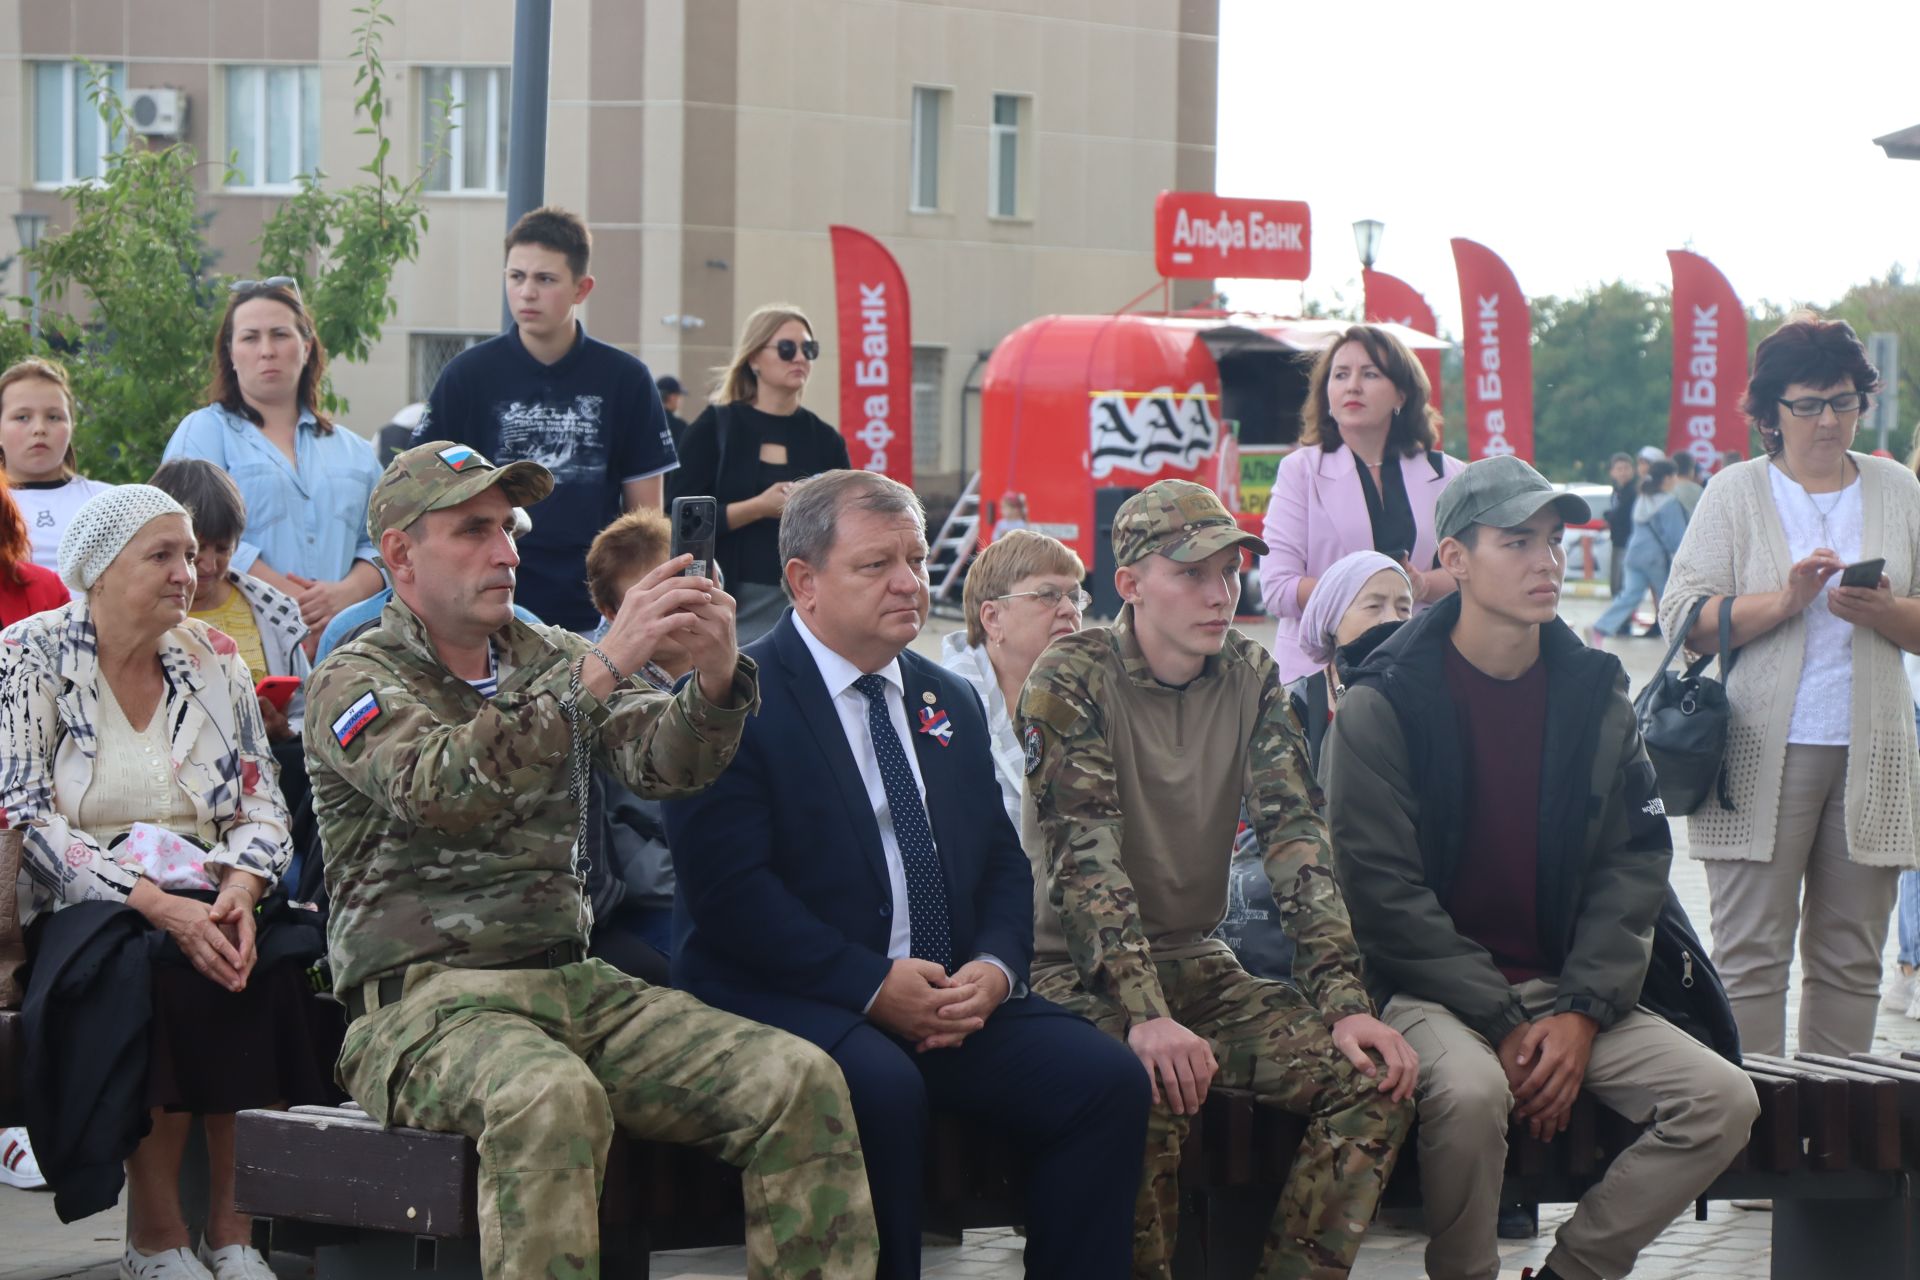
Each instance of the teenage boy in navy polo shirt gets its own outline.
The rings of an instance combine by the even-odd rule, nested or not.
[[[458,355],[442,372],[413,440],[447,439],[467,444],[503,465],[524,459],[538,462],[554,474],[554,491],[534,512],[534,532],[519,542],[518,602],[548,623],[586,632],[601,622],[586,585],[585,556],[595,535],[625,510],[662,504],[662,476],[679,465],[668,422],[651,374],[638,358],[588,336],[574,313],[596,283],[588,271],[592,237],[575,213],[549,205],[523,215],[506,237],[505,289],[515,324],[504,333]]]

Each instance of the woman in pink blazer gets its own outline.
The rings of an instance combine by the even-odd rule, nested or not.
[[[1280,464],[1263,530],[1271,552],[1261,560],[1262,601],[1278,623],[1274,652],[1284,684],[1320,668],[1298,645],[1298,620],[1320,574],[1348,553],[1372,548],[1403,564],[1414,586],[1416,612],[1456,589],[1452,577],[1435,566],[1434,508],[1441,490],[1465,464],[1437,450],[1426,372],[1399,340],[1378,327],[1353,326],[1316,358],[1310,377],[1300,446]]]

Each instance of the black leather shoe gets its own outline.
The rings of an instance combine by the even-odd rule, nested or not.
[[[1513,1204],[1501,1208],[1497,1220],[1497,1235],[1499,1239],[1518,1240],[1535,1239],[1538,1235],[1538,1205]]]

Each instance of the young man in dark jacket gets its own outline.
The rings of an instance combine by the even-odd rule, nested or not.
[[[1563,525],[1590,518],[1585,501],[1560,493],[1518,457],[1476,461],[1444,491],[1435,510],[1440,559],[1461,590],[1403,627],[1352,672],[1322,760],[1335,862],[1376,1001],[1419,1056],[1419,1157],[1431,1280],[1493,1280],[1499,1272],[1495,1227],[1510,1115],[1540,1138],[1561,1132],[1582,1087],[1630,1120],[1650,1125],[1564,1223],[1540,1277],[1586,1280],[1624,1276],[1639,1253],[1742,1149],[1759,1104],[1739,1069],[1638,1004],[1671,863],[1671,838],[1617,658],[1585,647],[1556,614],[1564,574]]]

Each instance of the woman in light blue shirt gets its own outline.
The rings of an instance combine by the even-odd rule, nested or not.
[[[368,502],[381,471],[370,444],[349,430],[337,429],[318,408],[317,391],[327,360],[295,283],[287,277],[235,283],[216,343],[208,406],[184,417],[167,445],[163,459],[199,458],[229,471],[245,499],[248,526],[232,557],[232,568],[267,582],[296,599],[311,635],[317,636],[334,614],[380,590],[384,584],[366,528]]]

